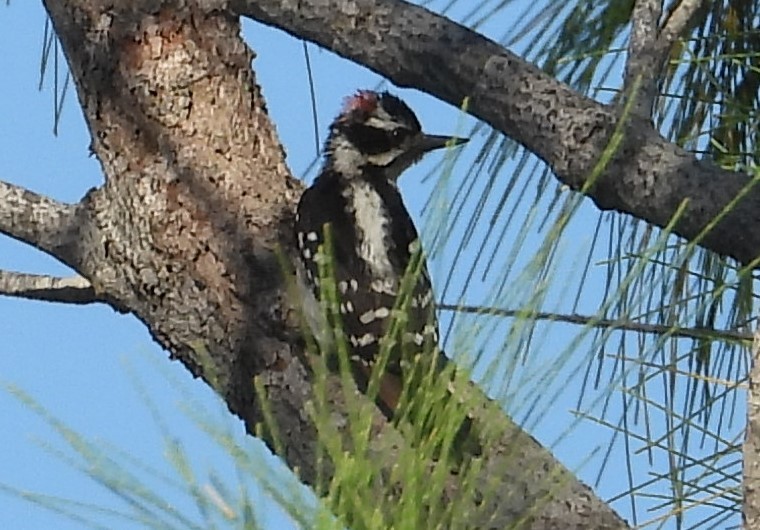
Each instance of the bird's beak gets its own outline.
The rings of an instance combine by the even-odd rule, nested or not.
[[[449,146],[451,147],[463,144],[470,140],[467,138],[454,137],[439,135],[431,135],[425,134],[420,139],[417,148],[420,153],[424,153]]]
[[[386,168],[386,178],[395,181],[405,169],[418,161],[428,152],[449,146],[455,146],[465,143],[469,140],[464,138],[436,135],[431,135],[423,134],[417,136],[405,146],[403,154],[396,154],[394,158],[389,162],[384,164],[380,163],[375,164]]]

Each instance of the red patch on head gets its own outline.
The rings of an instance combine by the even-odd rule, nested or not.
[[[355,95],[345,97],[343,109],[341,114],[346,116],[351,114],[360,113],[364,115],[368,115],[372,113],[376,110],[378,103],[378,96],[375,92],[367,90],[359,90]]]

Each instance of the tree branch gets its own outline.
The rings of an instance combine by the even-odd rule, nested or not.
[[[401,86],[415,87],[459,107],[467,97],[469,112],[522,144],[550,165],[558,179],[574,189],[582,189],[608,144],[619,119],[617,110],[579,94],[491,40],[445,18],[401,0],[302,0],[294,3],[277,0],[231,0],[231,6],[236,12],[320,45],[378,72]],[[633,115],[624,126],[625,139],[605,169],[584,192],[602,209],[624,212],[663,228],[668,225],[681,204],[686,200],[689,205],[673,227],[674,232],[711,250],[755,266],[754,260],[760,255],[760,218],[760,191],[748,175],[724,170],[663,139],[647,119]],[[744,197],[736,204],[731,203],[742,193]]]
[[[464,313],[491,315],[506,317],[520,317],[539,320],[548,320],[585,326],[671,336],[681,338],[730,341],[747,343],[753,341],[753,335],[739,331],[714,329],[706,327],[695,327],[687,328],[638,322],[626,319],[608,319],[585,315],[567,314],[476,306],[467,306],[451,304],[438,304],[436,307],[442,310]]]
[[[751,354],[751,367],[749,377],[749,383],[747,395],[747,424],[745,434],[745,441],[743,445],[743,491],[744,495],[743,510],[744,529],[758,528],[760,524],[760,446],[758,442],[760,436],[760,327],[755,333]]]
[[[632,94],[636,99],[633,111],[643,117],[651,118],[658,94],[662,71],[674,42],[680,37],[691,19],[702,4],[702,0],[682,0],[672,11],[660,31],[659,22],[662,15],[662,0],[636,0],[632,14],[632,27],[628,50],[628,57],[624,79],[624,89],[621,93],[628,94],[636,88],[636,93]]]
[[[637,98],[632,111],[638,115],[648,118],[652,116],[653,108],[657,97],[661,66],[657,59],[656,49],[658,40],[658,34],[659,20],[662,14],[662,0],[636,0],[632,11],[630,39],[628,49],[628,57],[624,77],[623,95],[622,105],[627,97]]]
[[[670,14],[665,22],[660,34],[661,47],[665,48],[664,52],[679,38],[680,38],[692,19],[704,2],[703,0],[682,0],[679,4],[672,9]]]
[[[0,270],[0,295],[4,295],[42,301],[57,302],[73,304],[86,304],[105,301],[98,297],[89,281],[81,276],[76,276],[65,278]]]
[[[49,198],[8,182],[0,181],[0,232],[48,253],[64,262],[68,262],[72,251],[76,245],[76,234],[77,230],[76,215],[77,209],[76,205],[61,203]]]

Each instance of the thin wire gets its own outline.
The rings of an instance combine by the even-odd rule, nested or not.
[[[302,45],[303,49],[309,85],[310,97],[311,101],[313,122],[313,130],[315,141],[316,157],[319,157],[321,142],[319,136],[319,126],[316,105],[315,86],[308,49],[306,41],[302,41]]]

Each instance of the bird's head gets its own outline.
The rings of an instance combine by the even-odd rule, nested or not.
[[[433,150],[464,143],[468,139],[423,133],[416,115],[403,101],[387,92],[378,93],[373,91],[363,90],[346,99],[342,112],[332,123],[326,149],[328,162],[338,173],[349,178],[364,174],[368,169],[370,174],[380,174],[394,182],[402,172],[421,158],[424,154]]]

